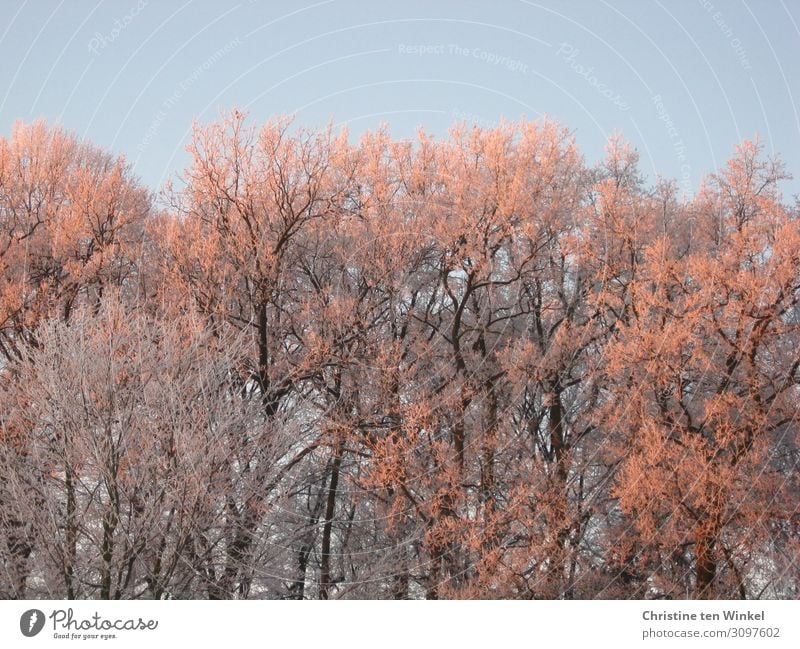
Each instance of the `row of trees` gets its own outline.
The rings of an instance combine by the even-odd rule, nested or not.
[[[550,598],[797,597],[800,593],[800,486],[797,413],[800,394],[800,219],[778,194],[784,168],[749,142],[689,200],[678,196],[673,182],[644,185],[634,151],[614,137],[602,164],[588,168],[567,131],[550,122],[504,124],[493,130],[455,127],[446,140],[394,141],[381,129],[353,143],[345,133],[300,131],[282,118],[255,129],[235,112],[217,123],[194,128],[191,165],[157,202],[120,160],[42,123],[18,125],[0,150],[0,596],[33,598]]]

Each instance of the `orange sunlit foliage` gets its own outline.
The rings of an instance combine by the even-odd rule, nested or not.
[[[764,156],[758,142],[743,142],[725,168],[708,178],[693,199],[679,196],[673,182],[644,183],[635,151],[616,135],[599,165],[587,166],[568,131],[550,121],[505,123],[491,130],[458,125],[442,140],[420,131],[412,141],[393,140],[383,128],[354,140],[345,132],[301,130],[284,117],[254,129],[236,110],[215,123],[195,126],[189,148],[193,160],[156,209],[123,162],[41,123],[17,126],[10,140],[0,140],[0,342],[2,346],[0,552],[8,569],[0,576],[0,593],[10,597],[207,598],[455,598],[796,597],[799,593],[798,455],[800,220],[779,196],[784,168]]]

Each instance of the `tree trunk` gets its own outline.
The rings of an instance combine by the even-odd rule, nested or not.
[[[339,436],[334,448],[334,455],[325,511],[322,541],[319,595],[321,599],[328,599],[331,585],[330,565],[331,547],[332,526],[335,509],[339,476],[342,460],[342,440]]]

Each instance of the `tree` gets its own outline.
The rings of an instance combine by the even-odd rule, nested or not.
[[[647,247],[640,277],[635,282],[635,316],[621,327],[618,339],[608,348],[607,361],[618,392],[611,421],[623,434],[628,449],[616,487],[622,509],[631,515],[642,545],[632,560],[647,575],[649,592],[678,597],[756,597],[779,584],[763,574],[763,565],[773,562],[769,528],[794,517],[794,500],[783,454],[796,443],[797,358],[785,346],[797,336],[796,308],[800,292],[798,224],[778,202],[777,183],[783,176],[779,164],[760,160],[758,145],[746,141],[722,173],[711,177],[690,208],[697,226],[693,250],[677,256],[667,236],[657,237]]]
[[[75,308],[83,304],[99,305],[104,293],[112,287],[132,295],[137,292],[136,260],[142,245],[143,223],[150,210],[150,194],[136,182],[123,158],[116,158],[85,143],[59,128],[50,128],[42,121],[31,125],[15,124],[10,141],[0,137],[0,348],[0,368],[4,381],[19,381],[21,368],[16,364],[24,359],[26,347],[38,345],[35,333],[38,324],[52,316],[68,321]],[[22,592],[25,574],[19,571],[35,549],[28,535],[29,522],[14,515],[12,506],[0,512],[12,575],[4,591],[15,596]],[[24,429],[2,435],[0,444],[26,447],[27,441]],[[0,479],[0,489],[10,489],[3,475]]]
[[[490,130],[456,125],[445,139],[393,140],[385,127],[352,142],[346,132],[305,131],[281,117],[255,129],[235,110],[215,123],[195,126],[189,148],[193,161],[155,207],[124,162],[41,123],[16,127],[10,140],[0,140],[0,446],[0,593],[9,597],[120,598],[732,598],[795,597],[798,593],[798,455],[800,221],[778,192],[784,169],[750,141],[690,199],[678,198],[675,183],[660,178],[650,187],[639,172],[637,153],[616,134],[598,166],[586,167],[569,132],[551,121],[504,123]]]

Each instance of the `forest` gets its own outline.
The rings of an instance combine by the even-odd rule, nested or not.
[[[158,191],[144,186],[127,162],[54,125],[17,123],[0,147],[0,597],[7,599],[750,599],[800,598],[800,205],[785,201],[779,187],[789,173],[756,139],[736,145],[728,162],[686,197],[670,179],[646,180],[633,147],[614,134],[600,163],[588,165],[569,130],[550,120],[505,122],[492,129],[455,124],[446,136],[393,139],[386,127],[356,137],[332,127],[306,130],[283,116],[256,126],[236,110],[192,129],[187,168]]]

